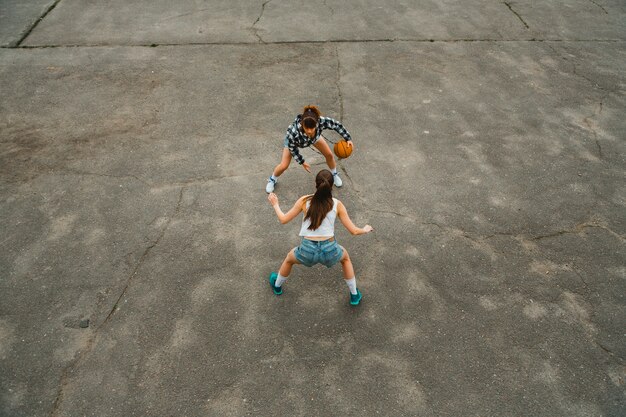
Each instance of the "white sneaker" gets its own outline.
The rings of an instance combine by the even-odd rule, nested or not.
[[[337,188],[342,187],[343,182],[342,182],[341,178],[340,178],[338,173],[334,173],[336,174],[333,174],[334,184]]]
[[[277,180],[275,180],[270,177],[268,180],[266,187],[266,193],[272,193],[274,190]]]

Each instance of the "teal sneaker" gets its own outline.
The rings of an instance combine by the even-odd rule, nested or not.
[[[361,292],[357,289],[357,294],[350,294],[350,304],[354,306],[358,305],[360,302],[362,298],[362,296]]]
[[[282,287],[276,287],[275,285],[278,275],[276,272],[272,272],[269,277],[269,282],[272,289],[275,295],[281,295],[283,291],[282,292]]]

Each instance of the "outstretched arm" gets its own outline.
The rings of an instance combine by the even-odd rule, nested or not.
[[[285,224],[289,222],[295,218],[302,210],[304,200],[307,196],[303,196],[299,198],[291,209],[287,213],[283,213],[279,205],[278,198],[275,193],[270,193],[268,196],[268,200],[274,209],[279,220],[281,224]]]
[[[341,123],[331,118],[327,117],[320,117],[320,125],[322,129],[330,129],[334,130],[342,136],[347,143],[349,147],[353,148],[353,144],[351,136],[349,133]]]
[[[366,225],[362,228],[357,227],[351,220],[345,207],[342,202],[338,202],[337,211],[338,216],[341,222],[352,235],[359,235],[368,233],[374,230],[370,225]]]
[[[292,156],[299,164],[303,166],[304,169],[310,173],[310,165],[304,160],[303,156],[299,152],[295,137],[296,133],[295,129],[292,124],[289,128],[286,135],[286,138],[288,142],[288,147],[289,151]]]

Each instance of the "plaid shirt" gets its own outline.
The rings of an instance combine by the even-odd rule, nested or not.
[[[308,147],[317,142],[320,137],[323,130],[328,129],[332,129],[341,135],[345,141],[352,141],[349,133],[340,122],[328,117],[320,117],[314,138],[309,138],[303,131],[301,124],[302,115],[298,115],[293,123],[288,127],[285,139],[288,141],[288,149],[295,160],[300,164],[304,164],[304,159],[297,149]]]

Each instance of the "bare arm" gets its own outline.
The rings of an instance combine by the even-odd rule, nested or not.
[[[281,224],[285,224],[289,222],[295,218],[302,210],[304,199],[307,197],[305,196],[300,197],[293,206],[287,213],[283,213],[279,205],[277,194],[271,193],[268,196],[268,200],[274,209],[279,220]]]
[[[344,205],[339,200],[338,204],[337,209],[338,216],[341,222],[352,235],[359,235],[369,233],[374,229],[371,226],[366,224],[363,228],[360,228],[355,225],[350,218],[346,209]]]
[[[286,136],[287,141],[288,139],[288,147],[289,151],[292,156],[307,172],[311,173],[310,165],[305,161],[303,157],[300,153],[294,136],[295,134],[295,128],[292,124],[288,130]]]

